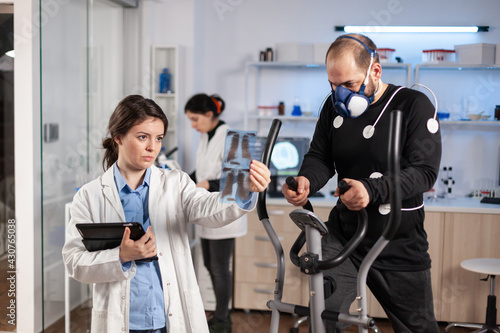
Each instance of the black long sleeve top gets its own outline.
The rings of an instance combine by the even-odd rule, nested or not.
[[[435,110],[432,104],[424,94],[415,90],[404,88],[397,92],[381,116],[382,111],[398,87],[390,84],[380,99],[358,118],[341,118],[335,111],[329,98],[325,104],[321,112],[309,150],[304,159],[299,175],[309,178],[311,195],[319,190],[337,173],[338,179],[349,178],[361,181],[367,189],[370,201],[366,208],[369,218],[369,226],[366,238],[353,254],[353,259],[360,262],[382,233],[384,227],[388,220],[389,187],[388,182],[388,147],[390,112],[396,109],[403,111],[401,170],[402,215],[400,226],[394,238],[375,261],[374,266],[381,269],[409,271],[425,269],[430,267],[427,237],[424,226],[423,192],[430,190],[437,178],[441,156],[441,138],[439,130],[433,134],[427,128],[427,121],[434,116]],[[346,242],[355,233],[357,225],[356,213],[345,210],[338,210],[338,204],[330,212],[329,223],[341,241]],[[365,138],[362,133],[365,127],[376,123],[373,137]]]

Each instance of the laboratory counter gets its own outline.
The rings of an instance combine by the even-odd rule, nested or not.
[[[462,269],[459,264],[464,260],[475,258],[499,258],[500,244],[498,237],[500,233],[500,205],[480,203],[480,198],[461,198],[428,200],[424,203],[426,212],[424,227],[428,237],[429,247],[429,254],[432,260],[431,277],[436,318],[440,321],[459,322],[479,322],[484,321],[486,309],[486,299],[489,292],[489,282],[479,281],[483,276]],[[235,248],[235,307],[243,309],[267,310],[266,302],[274,296],[274,283],[276,266],[274,249],[256,213],[252,212],[248,217],[248,232],[246,236],[237,238]],[[307,276],[300,273],[299,269],[289,262],[288,253],[300,230],[290,221],[289,213],[297,208],[291,205],[283,198],[267,197],[266,202],[269,218],[281,242],[287,259],[285,286],[283,301],[295,304],[307,305],[309,297]],[[324,220],[328,218],[329,213],[338,198],[331,196],[315,197],[310,199],[318,217]],[[368,305],[370,315],[374,317],[385,317],[385,313],[374,297],[368,292]],[[496,285],[496,294],[500,295],[500,284]]]
[[[442,198],[427,200],[424,201],[424,211],[433,212],[469,213],[494,214],[500,214],[500,204],[488,204],[480,202],[480,198],[457,197],[455,198]],[[337,202],[338,198],[330,195],[327,195],[323,197],[317,197],[309,198],[313,207],[324,208],[331,208]],[[266,205],[288,205],[288,202],[283,198],[268,198],[266,200]]]

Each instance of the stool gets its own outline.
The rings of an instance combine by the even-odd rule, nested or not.
[[[495,284],[495,276],[500,274],[500,259],[486,258],[479,258],[475,259],[463,260],[460,265],[464,269],[474,272],[489,275],[490,279],[490,294],[488,295],[487,302],[486,319],[484,325],[461,323],[454,323],[450,324],[444,329],[447,333],[449,328],[454,327],[479,328],[473,332],[482,333],[486,333],[495,332],[500,333],[500,329],[496,324],[497,312],[496,307]]]

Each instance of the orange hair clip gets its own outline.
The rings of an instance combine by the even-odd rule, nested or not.
[[[221,112],[221,107],[220,102],[216,99],[212,97],[211,99],[212,99],[215,104],[217,108],[217,114],[220,114]]]

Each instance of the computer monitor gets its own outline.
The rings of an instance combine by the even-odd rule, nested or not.
[[[286,177],[291,176],[295,177],[299,172],[305,155],[309,149],[310,139],[303,137],[278,137],[275,144],[271,157],[271,162],[269,168],[271,172],[271,183],[269,186],[269,194],[276,192],[280,193],[281,189],[277,187],[283,182]],[[264,147],[266,139],[265,137],[258,137],[255,146],[255,152],[258,159],[262,156],[262,151]]]

